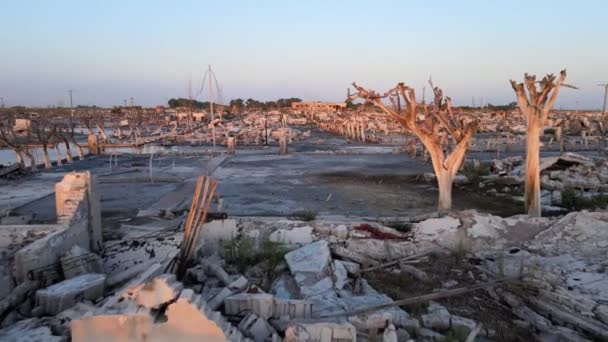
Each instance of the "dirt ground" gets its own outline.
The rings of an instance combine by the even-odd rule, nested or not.
[[[455,281],[454,287],[464,287],[476,284],[476,279],[483,279],[484,275],[474,265],[484,260],[467,258],[466,256],[456,253],[446,255],[432,254],[427,261],[413,265],[424,272],[431,278],[428,282],[423,282],[408,274],[403,273],[396,267],[374,271],[364,276],[373,287],[386,294],[396,300],[427,294],[442,288],[446,281]],[[497,301],[484,290],[478,290],[467,294],[436,300],[441,304],[445,306],[451,314],[467,317],[481,323],[486,332],[490,331],[493,341],[507,342],[520,341],[532,341],[534,338],[531,331],[514,325],[512,321],[518,319],[509,308]],[[404,306],[405,310],[411,314],[418,317],[426,312],[427,303]],[[457,331],[449,331],[445,338],[452,337],[451,341],[461,341],[467,338]]]

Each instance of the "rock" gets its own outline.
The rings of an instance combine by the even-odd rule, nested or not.
[[[157,277],[146,283],[135,291],[135,300],[137,304],[149,309],[157,309],[162,305],[170,302],[177,298],[183,289],[183,284],[177,281],[175,275],[171,274],[164,274]]]
[[[600,304],[595,308],[594,313],[599,320],[606,324],[608,324],[608,305],[602,304]]]
[[[312,243],[290,252],[285,255],[285,259],[292,274],[304,272],[319,273],[325,272],[331,260],[327,241],[321,240],[316,242]]]
[[[451,328],[458,331],[461,331],[468,335],[472,330],[476,328],[477,324],[474,320],[459,316],[455,315],[451,315]]]
[[[82,300],[94,300],[103,296],[106,276],[101,274],[85,274],[58,283],[36,292],[36,300],[38,305],[42,308],[43,312],[54,315],[73,306],[78,302]]]
[[[442,282],[442,287],[448,289],[455,287],[458,285],[458,281],[454,280],[449,280]]]
[[[432,218],[419,222],[414,225],[414,229],[418,235],[419,234],[430,236],[436,236],[445,232],[450,231],[455,231],[459,227],[461,223],[459,219],[448,216],[441,218]]]
[[[552,192],[547,190],[541,190],[541,205],[544,206],[551,206],[552,202]]]
[[[359,272],[361,268],[359,264],[358,263],[344,260],[339,260],[339,261],[346,269],[348,273],[349,274],[353,275],[357,275]]]
[[[383,333],[383,337],[382,341],[385,342],[398,342],[398,339],[395,326],[393,324],[389,324],[388,326]]]
[[[417,336],[421,337],[425,339],[424,341],[428,340],[433,341],[442,341],[445,339],[444,335],[427,328],[421,328],[418,332]]]
[[[275,295],[275,297],[283,299],[287,299],[294,298],[298,292],[298,288],[293,277],[283,274],[273,282],[270,292]]]
[[[334,264],[334,285],[336,289],[340,290],[344,287],[348,280],[348,276],[346,267],[344,265],[341,261],[335,259]]]
[[[430,328],[445,331],[450,329],[451,323],[451,316],[449,312],[446,308],[435,302],[430,302],[427,314],[422,315],[422,320],[423,324],[426,328]]]
[[[504,170],[504,165],[502,161],[498,159],[494,159],[492,163],[491,169],[492,171],[497,173]]]
[[[401,321],[399,324],[401,326],[408,332],[411,334],[416,334],[419,329],[421,328],[420,323],[420,321],[416,318],[412,317]]]
[[[295,279],[300,289],[300,294],[305,298],[307,298],[330,290],[334,288],[334,284],[332,278],[328,276],[310,285],[310,280],[313,279],[312,276],[304,275],[301,273],[295,275]]]
[[[270,234],[269,239],[270,241],[287,244],[307,244],[313,242],[312,235],[313,228],[309,226],[305,226],[303,227],[296,227],[289,230],[285,229],[281,229],[277,230]]]
[[[406,330],[402,329],[398,329],[396,330],[397,340],[399,342],[405,342],[411,339],[411,335]]]
[[[225,287],[221,289],[214,295],[208,300],[208,305],[211,310],[215,310],[221,306],[226,298],[234,294],[234,291],[226,287]]]
[[[207,278],[207,276],[204,269],[202,265],[199,264],[194,267],[188,269],[186,273],[186,276],[193,281],[199,283],[203,283]]]
[[[272,326],[264,319],[258,316],[254,313],[249,313],[239,324],[238,329],[246,336],[250,337],[256,342],[263,342],[274,334],[276,334],[276,332]]]
[[[551,194],[551,205],[556,205],[558,206],[562,204],[562,192],[558,190],[554,190]]]

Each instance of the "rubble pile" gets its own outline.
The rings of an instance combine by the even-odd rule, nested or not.
[[[297,129],[290,126],[303,126],[308,122],[306,118],[298,115],[284,113],[276,111],[272,111],[267,113],[255,112],[247,113],[241,118],[221,121],[217,119],[206,127],[199,129],[195,132],[184,138],[184,142],[188,142],[192,144],[199,144],[203,143],[208,144],[213,143],[215,133],[215,143],[219,144],[226,145],[228,137],[235,137],[237,144],[250,145],[261,145],[268,141],[276,141],[283,137],[287,137],[288,141],[305,139],[310,137],[310,132]]]
[[[565,153],[560,156],[541,158],[540,164],[541,180],[541,204],[545,207],[561,207],[569,210],[578,209],[572,201],[579,199],[590,201],[608,196],[608,161],[601,159],[595,159],[574,153]],[[495,191],[501,193],[519,196],[523,193],[523,187],[525,180],[525,160],[518,156],[493,161],[490,167],[491,175],[481,176],[481,181],[486,189],[491,192]],[[605,206],[601,201],[597,201],[599,207]]]
[[[133,230],[118,241],[99,241],[98,206],[94,192],[96,180],[87,174],[73,173],[57,185],[58,215],[60,222],[49,234],[18,250],[13,285],[1,300],[0,340],[96,341],[107,340],[134,341],[354,341],[394,341],[495,340],[506,339],[583,341],[608,338],[608,279],[606,257],[608,249],[608,213],[604,211],[579,211],[559,217],[530,218],[524,215],[503,218],[471,210],[399,219],[389,218],[323,217],[302,221],[297,218],[243,217],[205,222],[195,255],[181,280],[168,270],[177,258],[184,234],[177,229]],[[568,154],[543,161],[543,172],[567,174],[580,169],[590,170],[599,179],[607,166],[581,156]],[[515,177],[521,162],[511,159],[496,162],[502,169],[496,177]],[[38,260],[35,255],[44,255],[47,260]]]

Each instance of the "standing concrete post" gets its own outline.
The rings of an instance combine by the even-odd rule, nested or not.
[[[86,221],[89,241],[89,249],[96,252],[101,250],[103,241],[102,236],[101,217],[100,202],[97,190],[97,178],[91,174],[89,170],[84,172],[73,172],[65,175],[61,182],[57,183],[55,187],[56,211],[57,219],[59,224],[69,223],[75,214],[81,201],[86,200],[86,206],[84,211],[88,216]]]
[[[88,135],[88,145],[89,153],[92,155],[97,155],[101,152],[100,151],[98,143],[98,139],[96,135],[92,134]]]
[[[234,137],[227,137],[227,146],[228,154],[233,155],[235,154],[236,144],[236,138]]]
[[[287,144],[287,138],[286,136],[282,136],[280,137],[279,138],[279,154],[281,155],[285,155],[288,153]]]

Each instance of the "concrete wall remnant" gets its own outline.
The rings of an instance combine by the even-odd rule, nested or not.
[[[19,283],[31,278],[48,284],[60,279],[60,275],[55,269],[54,264],[58,264],[62,255],[76,245],[84,249],[99,251],[102,245],[102,239],[101,216],[99,198],[96,192],[96,178],[88,171],[85,172],[72,172],[65,175],[62,181],[55,185],[56,197],[57,230],[35,241],[16,252],[14,263],[14,275]]]

